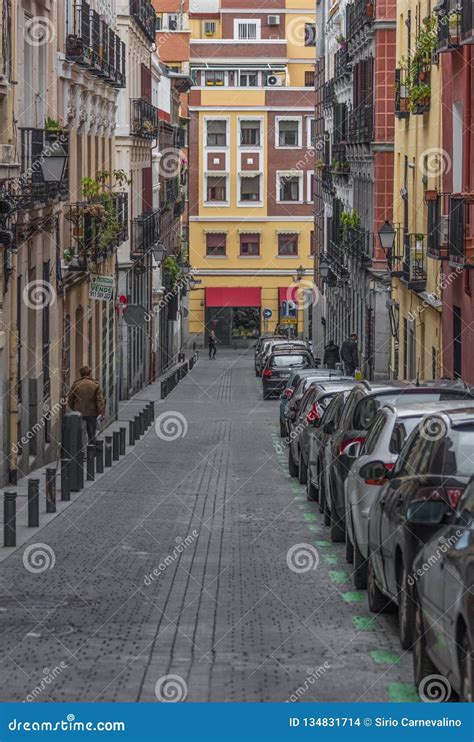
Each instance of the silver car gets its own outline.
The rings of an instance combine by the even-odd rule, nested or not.
[[[264,342],[255,358],[255,371],[257,376],[261,376],[265,364],[269,356],[273,350],[280,346],[285,347],[302,347],[307,348],[307,342],[300,340],[289,341],[287,338],[279,339],[274,339],[270,338]]]
[[[423,417],[429,413],[450,409],[466,408],[466,400],[450,401],[442,401],[394,406],[390,403],[381,408],[375,418],[364,444],[353,442],[346,451],[354,460],[345,482],[346,540],[346,557],[348,562],[353,562],[353,580],[357,589],[367,588],[368,524],[369,511],[385,481],[385,471],[393,469],[405,440]]]

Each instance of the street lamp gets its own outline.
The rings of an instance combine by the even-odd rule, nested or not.
[[[296,273],[297,274],[294,278],[294,279],[296,282],[300,282],[303,278],[305,274],[305,268],[301,265],[297,268]]]
[[[68,154],[64,148],[59,142],[55,142],[53,145],[49,145],[42,151],[40,159],[42,173],[44,182],[47,183],[60,183],[63,181],[68,157]]]
[[[190,276],[187,280],[188,286],[190,290],[191,290],[195,289],[198,283],[196,279],[192,276]]]
[[[152,253],[156,263],[160,263],[163,259],[166,249],[165,245],[161,242],[157,242],[155,246],[152,249]]]
[[[392,225],[386,220],[380,228],[378,233],[381,246],[384,251],[390,251],[393,249],[395,242],[396,232]]]
[[[329,278],[330,267],[329,262],[325,256],[324,255],[320,258],[319,263],[319,274],[322,280],[325,281]]]

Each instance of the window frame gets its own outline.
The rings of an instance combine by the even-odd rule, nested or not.
[[[211,206],[227,204],[229,203],[229,179],[228,175],[213,175],[207,174],[205,177],[205,196],[204,203]],[[210,178],[217,178],[223,180],[225,184],[225,200],[208,200],[209,187],[208,182]]]
[[[262,175],[260,172],[258,175],[250,176],[246,177],[239,174],[238,181],[238,206],[250,207],[261,206],[263,203],[263,190]],[[259,200],[246,199],[242,199],[242,184],[244,180],[253,180],[258,179],[259,191],[258,190]]]
[[[206,149],[214,150],[217,149],[225,149],[229,147],[229,118],[218,117],[220,118],[205,118],[205,143],[204,145]],[[217,122],[225,122],[225,144],[209,144],[208,141],[209,134],[208,129],[210,123],[214,123]]]
[[[282,233],[278,234],[278,243],[277,241],[278,255],[280,257],[289,257],[294,258],[298,257],[299,251],[299,233],[296,232],[291,234],[287,233]],[[292,236],[295,238],[296,244],[296,251],[292,253],[281,252],[281,246],[280,242],[281,238],[288,238]]]
[[[254,118],[249,118],[239,117],[238,122],[238,147],[242,149],[246,149],[250,148],[255,149],[261,149],[263,140],[263,125],[262,127],[263,121],[262,117]],[[242,136],[242,122],[252,122],[258,125],[259,137],[259,144],[243,144],[241,140]]]
[[[290,150],[297,149],[301,149],[303,140],[302,133],[302,116],[277,116],[275,120],[275,149],[286,149]],[[292,121],[297,122],[298,128],[298,137],[296,145],[285,145],[287,144],[280,145],[280,122],[290,122]]]
[[[261,235],[258,233],[250,233],[246,234],[239,234],[239,256],[246,258],[252,257],[252,258],[256,257],[260,257]],[[242,245],[243,241],[251,235],[255,235],[258,239],[257,246],[257,252],[243,253],[242,250]]]
[[[224,232],[220,233],[215,232],[213,233],[209,233],[205,235],[206,241],[206,252],[205,257],[227,257],[227,233]],[[215,253],[209,252],[208,237],[216,235],[217,234],[222,234],[224,237],[223,253]],[[214,247],[213,249],[219,249],[221,248]]]
[[[304,204],[303,181],[303,171],[289,175],[288,172],[282,171],[277,171],[276,176],[276,202],[280,204]],[[287,179],[294,178],[298,180],[298,199],[292,200],[285,200],[281,198],[281,181],[282,177]]]
[[[233,37],[234,41],[239,41],[247,43],[261,40],[261,19],[257,18],[252,18],[250,21],[246,18],[234,18],[233,23]],[[251,26],[255,26],[256,32],[255,38],[251,38],[247,37],[242,39],[239,35],[239,25]]]

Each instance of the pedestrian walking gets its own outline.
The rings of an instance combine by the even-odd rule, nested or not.
[[[339,346],[335,344],[333,340],[330,340],[326,346],[325,345],[323,360],[323,366],[324,366],[330,369],[335,369],[337,363],[340,363],[340,351]]]
[[[211,360],[215,359],[216,354],[217,350],[217,338],[215,333],[213,329],[209,334],[208,342],[209,348],[209,359]]]
[[[353,332],[342,344],[340,352],[340,356],[344,366],[344,371],[347,376],[354,376],[355,371],[359,366],[359,355],[357,342],[358,338],[356,333]]]
[[[84,366],[80,368],[80,378],[73,383],[68,396],[68,404],[71,409],[80,413],[85,424],[87,433],[88,443],[95,443],[97,427],[99,420],[104,414],[105,410],[105,406],[103,397],[99,382],[92,378],[92,371],[89,366]]]

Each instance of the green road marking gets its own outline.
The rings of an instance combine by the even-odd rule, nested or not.
[[[332,570],[334,571],[329,571],[329,576],[332,581],[336,584],[342,584],[348,581],[348,577],[347,573],[341,570],[340,571],[336,571]]]
[[[400,656],[396,653],[389,650],[380,649],[378,650],[374,650],[370,652],[370,655],[374,661],[378,664],[397,664],[400,660]]]
[[[375,619],[370,617],[362,616],[353,616],[352,620],[355,627],[358,631],[375,631],[377,625]]]
[[[322,527],[320,525],[316,525],[312,524],[308,526],[308,528],[311,532],[318,533],[322,531]]]
[[[317,521],[317,516],[313,514],[308,513],[304,515],[305,522],[306,521]]]
[[[305,499],[302,495],[298,495],[294,497],[295,501],[304,502],[305,500]]]
[[[317,547],[322,548],[332,547],[332,543],[330,541],[324,540],[317,540],[315,543]]]
[[[365,593],[358,591],[352,591],[341,594],[344,601],[349,603],[362,602],[366,599]]]
[[[325,555],[323,556],[324,560],[327,564],[336,564],[340,562],[340,560],[339,555],[333,554],[335,555]]]
[[[393,702],[421,702],[415,687],[408,683],[397,683],[390,683],[388,688],[389,700]]]

